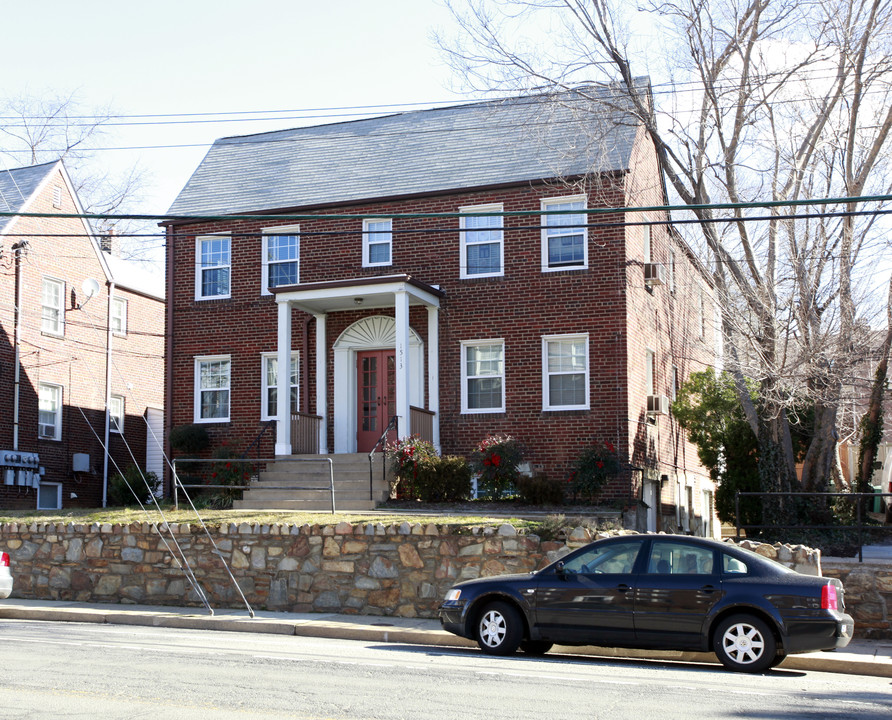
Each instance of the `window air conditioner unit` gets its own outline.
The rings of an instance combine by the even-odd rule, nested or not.
[[[649,287],[666,284],[666,270],[664,265],[659,263],[644,263],[644,270],[645,284]]]
[[[664,395],[649,395],[647,398],[647,413],[651,415],[668,415],[670,405],[670,401],[668,397]]]

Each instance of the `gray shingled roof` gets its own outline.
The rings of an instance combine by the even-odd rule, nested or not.
[[[595,103],[575,93],[518,98],[412,112],[350,122],[300,128],[217,140],[169,209],[168,215],[221,215],[289,209],[513,183],[627,169],[638,123],[617,106],[623,103],[608,87],[585,91],[600,97]]]
[[[15,212],[21,209],[47,175],[56,165],[58,161],[9,170],[5,169],[0,170],[0,211],[7,212]],[[9,217],[0,217],[0,233],[4,230],[6,226],[13,218]]]

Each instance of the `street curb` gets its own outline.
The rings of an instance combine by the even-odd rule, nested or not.
[[[333,620],[322,614],[318,619],[287,619],[158,611],[108,608],[60,607],[32,607],[0,602],[0,619],[88,623],[282,635],[399,644],[462,648],[477,648],[477,643],[441,630],[426,628],[408,628],[387,622],[385,618],[364,618],[355,622]],[[869,661],[851,653],[820,652],[788,656],[778,670],[815,671],[892,678],[892,663],[874,659]],[[712,653],[626,649],[586,646],[582,647],[556,646],[555,654],[631,660],[668,661],[718,665],[716,657]]]

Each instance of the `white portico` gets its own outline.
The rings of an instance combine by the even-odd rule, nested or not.
[[[444,293],[405,274],[327,282],[309,283],[273,288],[278,307],[277,368],[289,368],[292,349],[292,309],[297,308],[313,316],[316,323],[315,367],[313,377],[316,413],[323,418],[319,428],[319,452],[328,454],[328,426],[334,424],[334,453],[357,452],[375,431],[380,435],[386,425],[385,417],[396,415],[398,419],[398,434],[402,437],[412,434],[410,406],[424,404],[425,379],[428,392],[427,410],[433,412],[433,443],[439,449],[439,305]],[[292,455],[289,373],[278,372],[276,455]],[[360,309],[370,311],[368,316],[350,326],[328,348],[326,322],[329,313]],[[409,308],[420,305],[427,308],[428,334],[426,352],[421,338],[409,325]],[[334,353],[334,397],[328,398],[328,353]],[[375,314],[376,310],[393,309],[393,315]]]

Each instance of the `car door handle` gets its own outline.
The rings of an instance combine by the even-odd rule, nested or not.
[[[628,585],[624,583],[620,583],[618,587],[617,590],[624,593],[630,591],[632,588]]]
[[[717,588],[713,585],[712,584],[709,584],[705,585],[700,588],[700,592],[702,592],[708,594],[715,592]]]

